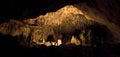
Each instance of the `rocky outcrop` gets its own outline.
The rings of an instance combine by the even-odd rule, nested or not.
[[[5,35],[8,34],[12,35],[13,36],[17,36],[19,40],[20,39],[23,39],[19,41],[21,45],[29,46],[45,44],[48,46],[50,45],[45,41],[49,38],[47,37],[51,35],[54,37],[52,37],[56,43],[58,39],[62,40],[62,43],[65,44],[69,44],[71,42],[77,42],[77,46],[79,44],[86,45],[82,43],[88,42],[87,43],[87,44],[91,42],[92,43],[94,44],[99,43],[120,43],[119,35],[120,33],[119,26],[115,24],[108,21],[104,15],[95,9],[89,7],[84,3],[82,4],[68,5],[60,9],[55,12],[49,12],[44,15],[41,15],[35,18],[27,19],[22,21],[14,20],[11,19],[9,22],[7,22],[0,24],[0,32]],[[78,39],[73,41],[70,40],[74,38]],[[20,37],[21,36],[23,37]],[[110,37],[112,38],[109,38]],[[101,42],[102,41],[104,42]]]
[[[120,30],[119,29],[120,29],[119,24],[117,24],[119,21],[114,22],[114,21],[110,21],[111,18],[113,18],[112,20],[118,20],[118,16],[120,15],[116,13],[111,13],[111,14],[109,14],[110,16],[104,14],[108,14],[110,11],[108,9],[105,8],[105,9],[104,8],[101,8],[102,6],[104,7],[104,5],[103,4],[99,4],[99,6],[101,6],[101,7],[98,7],[99,9],[95,9],[95,8],[93,8],[86,5],[86,3],[80,4],[79,5],[78,4],[74,5],[76,7],[81,10],[86,17],[86,18],[95,21],[106,26],[110,31],[109,33],[112,33],[113,36],[112,38],[111,37],[108,38],[112,39],[112,41],[109,41],[113,43],[114,42],[114,43],[119,43]],[[117,17],[115,17],[115,18],[117,18],[117,19],[114,19],[114,17],[111,16],[112,14],[116,14]],[[104,11],[106,11],[106,12],[101,12],[101,11],[99,11],[99,9],[104,9]],[[115,9],[115,11],[120,12],[118,11],[119,10],[119,8],[118,9]],[[118,6],[115,6],[115,7],[118,7]],[[111,12],[114,12],[114,11],[111,11]],[[107,5],[104,3],[105,5]],[[108,8],[108,6],[106,6]],[[99,3],[99,2],[96,2]],[[112,7],[114,8],[113,6]],[[115,39],[113,40],[113,39]],[[115,2],[115,1],[114,1]],[[107,2],[106,2],[107,3]],[[97,7],[97,6],[96,6]]]

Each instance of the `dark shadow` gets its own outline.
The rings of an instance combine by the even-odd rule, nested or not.
[[[11,19],[23,20],[29,18],[34,18],[40,15],[43,15],[47,13],[48,12],[53,12],[61,8],[66,5],[78,3],[83,2],[83,0],[8,0],[10,1],[5,0],[1,0],[0,3],[0,22],[3,22],[8,20]]]
[[[13,37],[9,35],[4,35],[0,34],[0,48],[10,48],[17,47],[18,46],[17,37]]]
[[[48,47],[44,45],[39,45],[37,48],[36,46],[29,48],[31,47],[24,47],[18,46],[18,43],[16,39],[17,39],[16,37],[12,37],[9,35],[1,35],[0,33],[0,50],[1,54],[0,56],[9,56],[7,55],[11,56],[31,56],[36,57],[34,56],[45,57],[113,57],[117,56],[119,57],[120,55],[116,52],[119,52],[119,48],[120,46],[118,43],[117,45],[107,44],[103,47],[99,47],[101,46],[97,47],[83,46],[77,46],[70,44],[72,45],[61,45],[57,47],[53,46]],[[5,53],[6,55],[4,55]]]
[[[45,41],[49,42],[47,41],[51,42],[55,42],[55,39],[53,35],[48,35],[47,40]]]

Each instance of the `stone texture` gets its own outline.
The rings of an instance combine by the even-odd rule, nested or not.
[[[47,40],[47,38],[49,35],[53,35],[56,41],[58,40],[56,39],[61,39],[62,41],[66,43],[67,41],[72,39],[72,35],[73,36],[77,37],[74,34],[79,32],[79,35],[82,30],[92,30],[92,28],[86,28],[93,25],[99,24],[101,24],[97,26],[107,26],[104,28],[107,28],[109,33],[107,34],[110,35],[111,33],[111,37],[110,39],[114,40],[111,42],[111,40],[105,41],[111,43],[120,43],[120,38],[119,40],[120,35],[118,34],[120,34],[120,30],[118,29],[120,29],[118,25],[115,24],[117,23],[112,23],[109,21],[108,20],[106,16],[105,16],[101,14],[104,14],[99,11],[86,5],[86,3],[82,3],[80,4],[70,5],[64,6],[64,7],[60,9],[55,12],[49,12],[44,15],[41,15],[35,18],[28,19],[20,21],[16,20],[12,20],[12,19],[8,22],[7,22],[0,24],[0,32],[5,35],[8,34],[12,35],[13,36],[18,36],[19,39],[21,35],[23,36],[23,40],[19,41],[22,43],[21,45],[25,45],[24,44],[30,46],[35,45],[46,44],[45,40]],[[80,38],[83,43],[82,38],[85,38],[81,36]],[[89,33],[87,32],[86,32],[87,34]],[[75,31],[78,30],[77,32]],[[83,31],[82,33],[84,34]],[[106,37],[109,38],[108,36]]]

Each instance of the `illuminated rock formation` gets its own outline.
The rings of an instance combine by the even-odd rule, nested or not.
[[[94,44],[101,43],[103,43],[100,41],[104,41],[104,43],[110,43],[113,39],[115,40],[111,42],[114,43],[120,43],[119,34],[120,33],[119,26],[115,25],[114,23],[110,23],[100,12],[94,9],[90,8],[85,4],[84,3],[82,4],[68,5],[60,9],[55,12],[49,12],[44,15],[41,15],[35,18],[28,19],[21,21],[15,20],[11,20],[8,22],[7,22],[0,24],[0,32],[5,35],[8,34],[12,35],[13,36],[18,36],[18,39],[22,38],[20,37],[22,34],[23,39],[20,42],[21,45],[29,46],[38,45],[44,44],[48,46],[53,45],[55,45],[53,42],[56,42],[59,45],[64,44],[68,44],[75,43],[77,45],[89,45],[88,43],[86,44],[86,42],[90,42]],[[52,41],[52,39],[50,43],[50,41],[45,41],[47,40],[49,35],[55,36],[53,37],[52,37],[55,41],[52,42]],[[110,40],[106,39],[110,37],[111,37]],[[98,15],[94,14],[96,13],[100,13]],[[112,34],[108,32],[112,32],[114,34]],[[85,6],[86,8],[86,9],[84,8]],[[87,8],[87,12],[86,10]],[[94,12],[91,12],[92,11]],[[109,36],[110,35],[112,36]],[[78,40],[75,40],[76,39]],[[61,40],[63,41],[60,41]]]

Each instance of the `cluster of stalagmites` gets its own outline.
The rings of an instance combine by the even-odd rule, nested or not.
[[[4,23],[0,24],[0,32],[3,34],[9,34],[13,36],[17,36],[17,37],[19,41],[20,45],[27,46],[31,46],[31,47],[35,45],[38,46],[36,45],[46,44],[44,45],[49,46],[53,45],[58,46],[62,44],[65,45],[73,44],[77,45],[90,46],[92,44],[103,43],[106,32],[105,27],[104,27],[101,25],[93,21],[87,20],[85,16],[81,14],[79,14],[80,12],[75,11],[77,10],[73,10],[77,8],[71,9],[72,6],[67,6],[71,8],[65,8],[61,9],[56,12],[47,13],[47,14],[43,16],[43,15],[40,16],[36,18],[23,20],[24,21],[19,21],[11,19],[9,22]],[[74,12],[68,12],[65,10],[71,10]]]

